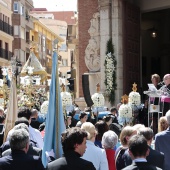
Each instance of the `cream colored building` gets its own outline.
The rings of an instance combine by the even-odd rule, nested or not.
[[[64,21],[60,21],[52,19],[39,19],[39,20],[52,30],[58,35],[64,39],[65,40],[61,43],[61,47],[60,47],[58,52],[61,57],[61,64],[59,65],[60,71],[61,78],[62,77],[66,77],[67,79],[66,75],[67,77],[67,71],[70,70],[71,63],[70,50],[67,46],[67,23]]]
[[[67,72],[71,70],[71,65],[73,61],[76,61],[78,64],[77,53],[78,55],[77,42],[77,33],[78,35],[77,28],[77,23],[76,25],[77,17],[77,13],[76,13],[72,11],[56,12],[58,11],[53,12],[49,11],[43,11],[39,8],[31,10],[32,15],[37,18],[41,21],[51,29],[64,39],[64,43],[63,41],[61,47],[59,50],[59,54],[62,58],[61,65],[59,66],[60,70],[60,75],[62,78],[66,78],[68,77]]]
[[[33,30],[30,31],[30,41],[34,44],[36,48],[35,49],[35,54],[41,63],[43,67],[45,67],[47,72],[50,78],[51,73],[52,63],[52,51],[54,48],[54,40],[58,39],[58,44],[60,48],[61,44],[64,40],[56,34],[53,30],[48,27],[41,21],[35,18],[33,20],[34,27]],[[59,59],[60,60],[61,60],[60,56]]]
[[[13,37],[13,30],[11,18],[12,17],[11,0],[0,0],[0,66],[6,66],[10,64],[10,62],[12,55],[12,42],[14,38]]]

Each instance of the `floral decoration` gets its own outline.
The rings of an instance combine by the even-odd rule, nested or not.
[[[119,117],[118,118],[119,124],[124,125],[132,123],[132,109],[130,105],[128,104],[122,104],[119,109]]]
[[[117,89],[116,76],[116,67],[117,63],[114,54],[113,56],[114,52],[114,49],[112,43],[112,39],[110,39],[107,44],[107,49],[105,61],[104,67],[105,65],[105,84],[106,88],[105,92],[106,96],[110,97],[109,98],[109,102],[110,100],[111,104],[113,104],[115,99],[115,90]]]
[[[130,92],[129,97],[129,104],[133,105],[137,105],[137,106],[141,104],[141,97],[139,93],[137,92]]]
[[[70,93],[66,92],[61,92],[62,105],[65,106],[73,105],[72,104],[72,98]]]
[[[48,100],[46,90],[45,92],[45,88],[32,88],[25,86],[20,86],[17,92],[18,94],[17,93],[18,99],[18,108],[25,106],[25,107],[34,108],[38,110],[39,111],[40,111],[42,103],[47,100]]]
[[[91,98],[92,98],[94,105],[92,106],[96,107],[100,107],[104,106],[105,101],[104,96],[100,93],[94,93]]]

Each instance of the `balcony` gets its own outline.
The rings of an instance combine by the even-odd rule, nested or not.
[[[0,19],[0,30],[12,36],[13,36],[13,27]]]
[[[3,58],[7,60],[11,60],[12,54],[13,56],[12,52],[6,50],[2,48],[0,48],[0,58]]]

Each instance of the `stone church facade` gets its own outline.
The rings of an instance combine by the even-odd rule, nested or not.
[[[91,0],[78,0],[78,29],[79,47],[78,45],[79,53],[77,60],[78,64],[77,71],[78,82],[79,81],[77,96],[77,101],[83,96],[82,81],[82,75],[84,74],[89,75],[89,88],[91,95],[96,92],[96,84],[99,83],[101,87],[101,92],[104,93],[105,91],[105,69],[104,64],[106,53],[106,46],[107,42],[111,37],[114,46],[117,63],[117,84],[116,97],[115,104],[119,103],[123,94],[129,94],[132,90],[132,84],[137,82],[138,92],[142,84],[141,74],[142,70],[141,61],[141,37],[140,32],[141,13],[146,11],[150,11],[168,8],[170,8],[170,2],[167,0],[161,2],[158,0]],[[110,106],[108,102],[106,105]]]

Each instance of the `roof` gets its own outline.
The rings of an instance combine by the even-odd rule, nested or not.
[[[35,8],[31,9],[31,11],[47,11],[47,9],[45,8]]]
[[[39,14],[38,13],[42,14],[43,13],[50,14],[50,13],[54,15],[54,19],[57,20],[59,20],[67,22],[68,25],[75,25],[76,23],[76,19],[75,14],[77,14],[77,12],[73,11],[49,11],[43,10],[45,11],[39,10],[37,9],[43,9],[43,8],[34,8],[31,12],[31,13],[35,13]],[[45,9],[47,8],[44,8],[44,10]]]

